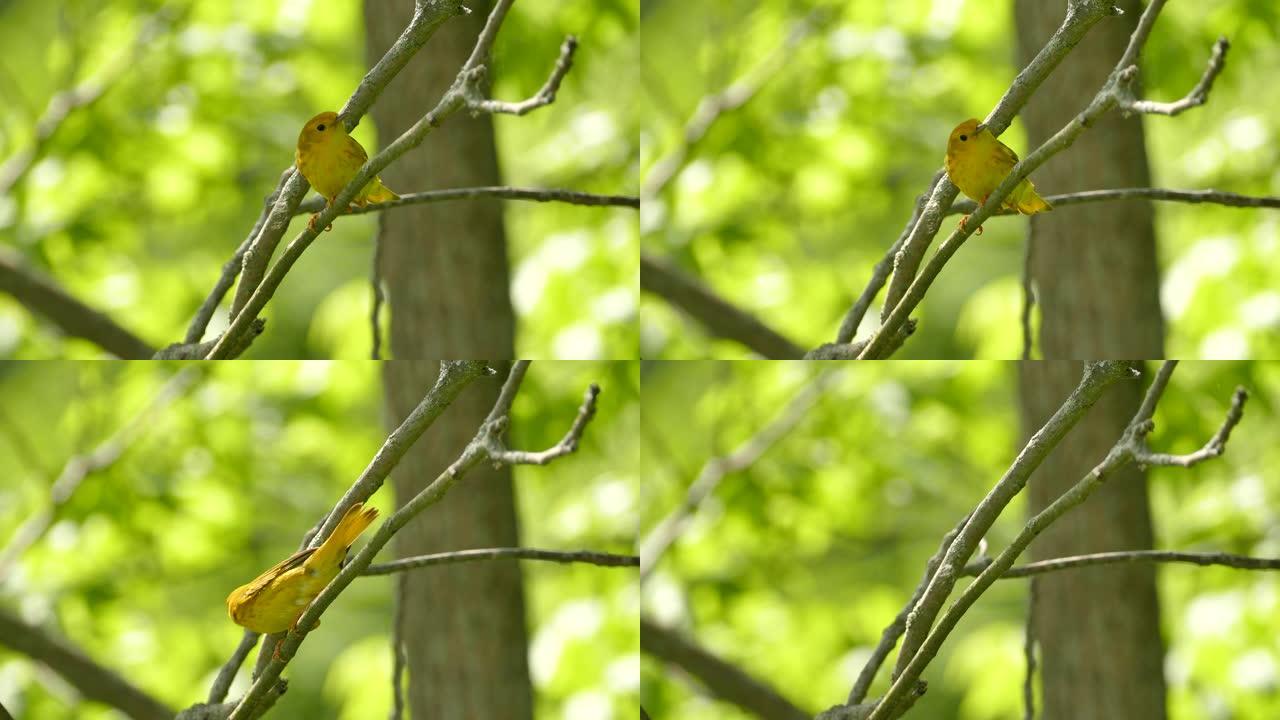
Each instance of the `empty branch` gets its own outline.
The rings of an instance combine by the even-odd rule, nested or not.
[[[407,558],[385,563],[371,564],[362,575],[386,575],[431,566],[498,559],[540,560],[561,563],[584,563],[607,567],[639,567],[640,557],[590,551],[558,551],[528,548],[488,548],[445,552]]]

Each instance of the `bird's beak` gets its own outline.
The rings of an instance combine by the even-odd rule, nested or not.
[[[984,131],[987,127],[985,123],[981,123],[975,127],[975,133],[980,133]]]

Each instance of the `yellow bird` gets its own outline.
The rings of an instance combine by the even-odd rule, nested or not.
[[[319,547],[301,550],[232,592],[226,600],[229,615],[237,624],[256,632],[266,634],[283,632],[291,628],[310,603],[338,573],[351,545],[377,515],[377,509],[363,507],[363,503],[355,503],[344,515],[332,533]]]
[[[310,119],[302,130],[298,138],[295,162],[297,168],[317,192],[326,199],[326,206],[330,206],[338,194],[355,176],[368,157],[363,147],[350,136],[335,112],[323,112]],[[385,202],[398,199],[398,195],[383,185],[379,177],[374,177],[355,197],[352,204],[362,207],[367,204]],[[318,214],[311,217],[308,226],[312,231]]]
[[[945,160],[945,168],[952,182],[970,198],[985,204],[987,198],[1007,176],[1019,159],[1015,152],[995,137],[988,128],[976,119],[971,118],[959,124],[950,134]],[[1001,207],[1029,215],[1050,210],[1052,206],[1038,195],[1030,178],[1024,178],[1004,200]],[[969,216],[965,215],[961,221],[961,228]]]

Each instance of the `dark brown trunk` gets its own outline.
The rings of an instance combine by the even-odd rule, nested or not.
[[[514,319],[508,296],[509,277],[500,205],[489,199],[399,208],[383,215],[381,272],[386,284],[391,316],[391,355],[402,359],[384,365],[385,397],[392,426],[409,412],[435,380],[439,364],[421,359],[468,358],[507,359],[514,355]],[[532,693],[527,662],[527,639],[521,570],[516,562],[465,563],[404,574],[404,624],[408,667],[406,694],[411,717],[444,720],[532,717]],[[396,554],[407,556],[447,550],[519,545],[511,472],[482,465],[471,471],[444,499],[396,535]],[[491,120],[458,112],[382,175],[388,185],[399,192],[500,184]],[[386,90],[371,112],[384,143],[414,124],[439,100],[470,52],[488,12],[487,2],[469,4],[472,14],[447,22]],[[470,387],[410,451],[393,474],[400,502],[414,495],[458,456],[495,401],[500,383],[483,380]],[[389,47],[409,20],[413,2],[366,2],[367,54],[373,62]]]
[[[1041,356],[1047,359],[1146,359],[1163,357],[1163,323],[1160,306],[1152,204],[1145,200],[1081,204],[1032,217],[1032,270],[1042,320],[1039,341]],[[1029,138],[1028,148],[1034,148],[1059,130],[1095,96],[1122,53],[1142,8],[1135,0],[1123,0],[1124,16],[1102,20],[1046,81],[1022,113]],[[1150,185],[1141,118],[1124,119],[1112,112],[1085,133],[1068,150],[1052,158],[1033,174],[1038,190],[1045,195],[1099,189]],[[1028,63],[1062,21],[1066,3],[1037,0],[1018,0],[1015,12],[1021,63]]]
[[[391,357],[409,359],[511,359],[514,355],[514,316],[509,297],[509,274],[500,200],[475,199],[463,201],[414,205],[382,214],[381,274],[386,284],[391,317]],[[400,193],[500,184],[491,117],[457,112],[381,175],[388,186]],[[430,110],[449,87],[469,55],[487,15],[489,2],[468,3],[471,14],[448,21],[385,90],[371,112],[384,144],[409,128]],[[366,2],[367,54],[371,64],[381,56],[408,23],[413,2]]]
[[[475,718],[507,718],[524,720],[532,717],[532,694],[527,663],[527,641],[521,569],[515,562],[478,562],[434,567],[402,574],[407,668],[406,696],[412,717],[434,720],[471,720]],[[476,547],[510,547],[519,545],[510,471],[481,464],[469,472],[440,503],[430,508],[395,536],[396,555],[400,557]],[[495,380],[479,380],[467,389],[406,455],[394,473],[395,491],[402,502],[417,493],[459,455],[495,402],[500,383]],[[394,426],[410,412],[437,378],[437,362],[391,361],[382,366],[390,425]]]
[[[1043,720],[1111,720],[1122,717],[1155,720],[1165,717],[1165,687],[1162,673],[1163,651],[1153,564],[1137,563],[1051,573],[1038,578],[1034,633],[1040,644],[1040,674],[1044,695]],[[1065,515],[1030,546],[1032,559],[1045,559],[1093,552],[1152,548],[1153,541],[1145,474],[1132,465],[1115,474],[1083,504]],[[1143,388],[1140,382],[1123,382],[1112,387],[1078,427],[1053,452],[1029,481],[1029,500],[1033,512],[1043,509],[1105,457],[1140,403]],[[1068,360],[1021,363],[1021,390],[1024,433],[1043,424],[1080,380],[1082,365]]]
[[[1040,349],[1047,362],[1024,362],[1019,369],[1024,433],[1039,426],[1078,382],[1082,366],[1067,359],[1154,358],[1163,356],[1163,325],[1160,311],[1152,207],[1145,201],[1086,204],[1036,216],[1032,224],[1032,276],[1038,291],[1041,316]],[[1158,720],[1166,716],[1163,651],[1153,565],[1136,564],[1053,573],[1037,579],[1034,633],[1040,643],[1043,720],[1109,720],[1115,718]],[[1115,475],[1082,506],[1071,511],[1031,546],[1032,558],[1041,559],[1108,550],[1142,549],[1154,546],[1145,474],[1132,466]],[[1135,0],[1121,1],[1126,15],[1101,22],[1048,80],[1023,113],[1031,148],[1048,138],[1090,101],[1120,56],[1142,10]],[[1034,177],[1043,194],[1150,184],[1141,121],[1110,115],[1086,133],[1070,149],[1041,168]],[[1042,510],[1103,458],[1139,405],[1142,387],[1138,382],[1115,385],[1032,478],[1029,488],[1031,512]],[[1061,21],[1065,3],[1017,0],[1015,14],[1022,62],[1027,63]]]

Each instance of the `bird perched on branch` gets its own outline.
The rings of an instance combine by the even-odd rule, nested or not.
[[[362,503],[356,503],[348,509],[331,534],[319,547],[304,549],[275,565],[250,582],[231,592],[226,601],[229,614],[234,622],[253,631],[266,634],[283,632],[291,628],[311,602],[338,573],[351,545],[378,514],[376,509],[364,507]]]
[[[945,159],[945,168],[952,182],[970,198],[983,204],[1010,172],[1019,159],[1015,152],[995,137],[988,128],[976,119],[971,118],[959,124],[950,134]],[[1004,199],[1001,207],[1029,215],[1050,210],[1052,206],[1038,195],[1030,178],[1023,178]],[[969,216],[965,215],[960,222],[962,228]],[[977,231],[981,235],[982,229],[980,225]]]
[[[323,112],[309,120],[298,137],[295,162],[298,169],[317,192],[325,198],[327,207],[331,205],[341,191],[355,176],[368,159],[366,151],[347,131],[335,112]],[[352,204],[361,207],[369,203],[380,203],[398,199],[398,195],[389,189],[375,175],[353,199]],[[311,217],[308,227],[314,231],[317,214]]]

